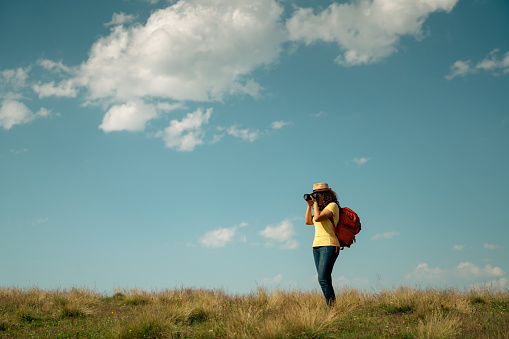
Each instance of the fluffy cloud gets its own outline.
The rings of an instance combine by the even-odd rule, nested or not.
[[[286,126],[291,124],[291,122],[279,121],[274,121],[271,126],[272,126],[273,129],[280,129]]]
[[[0,88],[7,87],[15,91],[26,86],[26,81],[28,77],[29,68],[20,68],[16,69],[7,69],[0,72]]]
[[[392,231],[390,232],[385,232],[381,234],[377,234],[371,237],[371,240],[384,239],[389,239],[394,237],[395,236],[399,235],[399,232]]]
[[[252,142],[256,140],[259,136],[259,131],[257,130],[251,130],[247,128],[246,129],[242,129],[237,126],[238,125],[234,125],[227,129],[228,134],[241,139],[245,141],[249,141]]]
[[[421,263],[414,268],[413,272],[406,275],[406,279],[414,279],[428,281],[439,281],[443,282],[446,277],[447,271],[443,270],[438,267],[432,268],[431,269],[427,263]]]
[[[236,94],[257,95],[260,89],[259,85],[249,78],[250,72],[261,65],[271,63],[279,56],[281,43],[286,39],[284,27],[280,22],[282,8],[272,0],[260,0],[245,2],[234,2],[226,0],[212,1],[182,1],[153,13],[144,25],[134,25],[130,27],[115,26],[110,35],[100,39],[92,46],[89,59],[80,66],[79,75],[72,79],[75,87],[85,87],[88,91],[89,99],[94,100],[106,98],[125,102],[137,98],[150,97],[169,98],[180,101],[187,100],[202,101],[221,100],[225,95]]]
[[[19,68],[17,69],[7,69],[0,72],[0,126],[7,130],[11,129],[14,125],[29,123],[37,118],[49,116],[50,111],[44,108],[40,108],[38,112],[34,113],[21,101],[25,96],[21,93],[27,86],[28,74],[31,68]]]
[[[215,128],[221,133],[215,135],[211,143],[215,143],[219,141],[225,137],[225,135],[229,135],[240,139],[246,141],[253,142],[260,137],[261,133],[259,129],[241,128],[237,123],[229,127],[223,127],[219,126]]]
[[[473,66],[471,60],[463,61],[460,60],[455,62],[450,68],[451,70],[450,74],[446,76],[446,79],[450,80],[458,76],[464,76],[470,74],[476,73],[481,71],[490,72],[496,76],[509,73],[509,51],[504,55],[500,59],[498,55],[499,49],[495,49],[487,55],[483,60],[474,65]]]
[[[162,112],[168,112],[179,109],[184,109],[185,107],[186,106],[182,103],[175,103],[171,104],[166,102],[162,102],[157,104],[157,109]]]
[[[200,238],[199,242],[206,247],[211,248],[215,248],[224,247],[225,245],[233,240],[237,229],[241,227],[245,227],[249,224],[242,222],[241,224],[228,228],[219,228],[215,230],[207,232],[204,236]],[[245,242],[245,236],[243,236],[240,241]]]
[[[463,245],[454,245],[453,248],[453,250],[459,250],[457,251],[462,250],[463,250],[465,246]]]
[[[43,68],[52,72],[57,73],[62,73],[62,72],[70,74],[74,73],[75,69],[74,71],[71,67],[64,65],[62,61],[56,62],[46,59],[40,59],[37,63]]]
[[[290,220],[286,219],[279,224],[275,226],[270,225],[260,232],[259,234],[268,239],[266,246],[274,246],[275,244],[279,244],[279,248],[284,249],[294,249],[298,248],[299,244],[297,240],[293,239],[296,234],[293,224]]]
[[[291,40],[302,41],[308,45],[316,41],[335,42],[344,52],[336,58],[336,62],[347,66],[373,63],[394,53],[397,49],[397,44],[402,35],[411,35],[419,38],[422,34],[422,25],[429,14],[438,11],[451,11],[458,0],[422,0],[418,1],[398,0],[369,0],[349,3],[334,3],[320,13],[315,14],[311,8],[299,8],[286,23]]]
[[[105,115],[102,124],[98,127],[106,132],[126,130],[127,131],[140,131],[144,130],[146,123],[157,116],[157,112],[154,106],[146,104],[140,101],[136,102],[129,102],[125,104],[112,106]]]
[[[472,72],[471,63],[470,61],[457,61],[449,68],[451,69],[451,73],[447,76],[445,77],[449,80],[450,80],[457,76],[463,76]]]
[[[484,268],[480,268],[474,264],[469,262],[462,262],[457,266],[456,270],[461,276],[468,277],[499,277],[505,274],[499,267],[493,267],[489,264],[485,265]]]
[[[28,123],[39,117],[47,117],[50,113],[47,109],[41,108],[37,113],[33,113],[26,105],[21,102],[13,100],[6,100],[1,103],[0,109],[0,124],[4,129],[8,130],[14,126],[19,124]]]
[[[69,80],[65,80],[56,85],[54,81],[47,83],[41,84],[37,84],[33,85],[33,89],[39,96],[41,98],[53,96],[66,97],[73,98],[77,96],[78,90],[73,86],[73,81]]]
[[[205,246],[210,248],[225,247],[226,243],[230,242],[235,234],[235,228],[219,228],[219,229],[212,231],[206,233],[199,241]]]
[[[205,113],[201,108],[194,112],[187,114],[187,116],[180,121],[178,120],[172,120],[167,128],[162,132],[157,135],[162,137],[165,143],[166,147],[174,148],[180,151],[193,151],[197,145],[203,144],[204,131],[202,129],[203,126],[207,124],[212,113],[212,108],[207,109]]]
[[[133,22],[136,18],[136,16],[134,15],[128,15],[122,12],[120,13],[114,13],[112,19],[109,23],[103,24],[106,26],[112,26],[121,25]]]

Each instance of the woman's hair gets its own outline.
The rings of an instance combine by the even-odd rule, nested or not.
[[[327,206],[330,203],[335,202],[341,209],[341,205],[340,207],[337,197],[337,195],[333,190],[329,190],[329,191],[320,192],[322,195],[324,200],[324,204],[322,208],[322,206],[320,206],[320,210],[321,210]]]

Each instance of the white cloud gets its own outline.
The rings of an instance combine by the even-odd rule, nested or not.
[[[212,248],[224,247],[226,244],[232,240],[235,234],[236,228],[220,228],[213,231],[208,232],[200,239],[200,243],[207,247]]]
[[[26,105],[21,102],[13,100],[6,100],[1,103],[0,109],[0,126],[7,130],[11,128],[15,125],[21,124],[28,123],[39,117],[47,117],[50,113],[47,109],[41,108],[38,112],[34,114]]]
[[[3,70],[0,74],[0,88],[4,87],[8,87],[14,90],[18,90],[26,86],[26,81],[28,78],[28,73],[30,70],[30,68],[20,68],[14,69],[9,69]]]
[[[390,232],[385,232],[381,234],[377,234],[371,237],[371,240],[384,239],[389,239],[394,237],[395,236],[399,235],[399,232],[392,231]]]
[[[164,112],[168,112],[179,109],[184,109],[185,107],[184,103],[179,102],[170,104],[171,103],[166,102],[162,102],[157,104],[157,109],[160,111]]]
[[[275,244],[279,244],[279,248],[284,249],[294,249],[298,248],[299,244],[297,240],[293,239],[296,234],[293,224],[290,220],[286,219],[279,224],[275,226],[270,225],[260,232],[259,234],[268,239],[266,246],[274,246]]]
[[[458,265],[456,269],[458,273],[462,276],[469,277],[498,277],[504,275],[504,272],[498,267],[493,267],[489,264],[485,264],[484,268],[480,268],[474,264],[469,262],[463,262]]]
[[[275,129],[280,129],[286,126],[291,124],[291,122],[279,121],[274,121],[272,124],[272,128]]]
[[[459,250],[457,251],[463,250],[465,246],[463,245],[454,245],[453,248],[453,250]]]
[[[203,144],[204,133],[202,127],[207,124],[212,113],[212,108],[207,109],[204,114],[203,109],[199,108],[195,112],[187,114],[181,121],[177,120],[172,120],[167,128],[159,134],[164,140],[166,147],[174,148],[180,151],[193,151],[197,145]]]
[[[406,275],[406,279],[414,279],[428,281],[439,281],[443,282],[448,274],[446,270],[442,270],[440,267],[430,268],[427,263],[421,263],[414,268],[413,272]]]
[[[485,243],[483,246],[484,248],[492,250],[499,249],[502,247],[499,245],[493,244],[489,244]]]
[[[51,112],[45,108],[42,107],[35,115],[34,118],[43,117],[47,117],[49,116]]]
[[[0,126],[7,130],[11,129],[14,125],[29,123],[38,118],[49,116],[50,111],[42,107],[34,114],[21,100],[25,99],[25,97],[21,91],[27,87],[27,81],[30,68],[19,68],[17,69],[7,69],[0,72]]]
[[[0,99],[3,99],[3,101],[19,101],[25,99],[25,97],[20,93],[10,92],[6,92],[8,93],[0,93]]]
[[[182,101],[186,100],[201,101],[221,100],[225,95],[244,94],[256,96],[261,88],[248,76],[256,67],[273,62],[279,55],[282,43],[287,37],[280,19],[282,9],[274,0],[261,0],[233,3],[227,0],[203,1],[181,1],[164,9],[157,10],[150,16],[145,25],[134,25],[130,27],[115,26],[110,35],[97,40],[91,48],[89,59],[79,67],[78,75],[71,80],[75,87],[85,87],[88,91],[89,100],[108,99],[123,102],[146,97],[155,97]]]
[[[39,98],[43,98],[53,96],[66,97],[73,98],[77,96],[78,90],[74,86],[73,81],[69,80],[65,80],[56,85],[54,81],[40,85],[38,84],[33,85],[33,89],[39,96]]]
[[[282,274],[279,274],[274,277],[270,278],[263,278],[260,282],[261,285],[273,285],[280,284],[282,280],[283,276]]]
[[[445,78],[449,80],[457,76],[463,76],[471,72],[472,72],[470,64],[472,63],[469,61],[456,61],[451,67],[451,74],[450,74]]]
[[[498,58],[499,49],[495,49],[487,55],[482,61],[477,64],[475,68],[481,70],[495,72],[492,74],[499,75],[501,71],[503,74],[507,74],[509,71],[509,50],[502,58]]]
[[[199,239],[200,243],[209,248],[215,248],[224,247],[225,245],[233,240],[237,229],[242,227],[246,227],[248,224],[244,222],[240,224],[229,228],[219,228],[215,230],[207,232],[204,236]],[[239,241],[243,242],[247,242],[246,236],[241,236]]]
[[[302,41],[308,45],[316,41],[335,42],[344,53],[337,57],[336,62],[348,66],[373,63],[394,53],[397,49],[397,45],[401,36],[410,35],[420,38],[422,34],[422,26],[429,14],[438,11],[450,12],[458,0],[425,0],[417,1],[395,0],[369,0],[346,3],[334,3],[320,13],[315,14],[311,8],[298,8],[286,24],[291,40]]]
[[[453,63],[454,64],[450,67],[451,71],[450,74],[446,76],[446,79],[450,80],[458,76],[464,76],[482,71],[490,72],[496,76],[509,73],[509,51],[499,59],[498,55],[499,49],[493,49],[484,59],[473,66],[471,60],[465,61],[460,60]]]
[[[129,102],[125,104],[112,106],[105,115],[102,123],[99,128],[106,132],[127,130],[125,131],[140,131],[144,130],[145,126],[148,121],[157,117],[157,111],[153,105],[146,104],[140,101],[135,102]]]
[[[0,125],[5,129],[9,129],[13,126],[17,124],[26,123],[32,121],[32,113],[28,107],[24,104],[20,102],[16,101],[3,101],[0,110]]]
[[[58,73],[64,72],[65,73],[73,73],[74,71],[73,69],[65,65],[64,65],[62,61],[56,62],[46,59],[40,59],[37,63],[42,67],[47,70],[52,71]]]
[[[357,164],[358,166],[359,167],[364,164],[372,158],[363,157],[365,158],[359,158],[355,157],[353,160],[353,162]]]
[[[227,129],[228,134],[241,139],[245,141],[249,141],[252,142],[256,140],[259,136],[260,132],[257,130],[251,130],[248,128],[244,129],[240,129],[236,124]]]
[[[122,12],[120,13],[114,13],[110,22],[103,25],[108,26],[113,26],[126,24],[131,23],[138,17],[134,15],[128,15]]]

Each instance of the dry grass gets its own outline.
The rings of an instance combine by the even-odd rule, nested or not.
[[[247,295],[230,295],[220,290],[180,289],[150,292],[139,290],[117,290],[113,296],[107,296],[85,289],[79,289],[48,291],[37,289],[0,288],[0,338],[34,337],[45,338],[273,338],[455,338],[459,337],[486,338],[507,338],[509,334],[509,291],[479,290],[461,292],[454,290],[415,289],[404,287],[395,289],[369,293],[352,289],[343,289],[338,292],[335,308],[327,309],[321,292],[313,291],[271,291],[261,288]]]

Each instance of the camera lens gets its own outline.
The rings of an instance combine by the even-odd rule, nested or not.
[[[304,200],[308,201],[311,200],[311,195],[309,194],[304,194]]]

